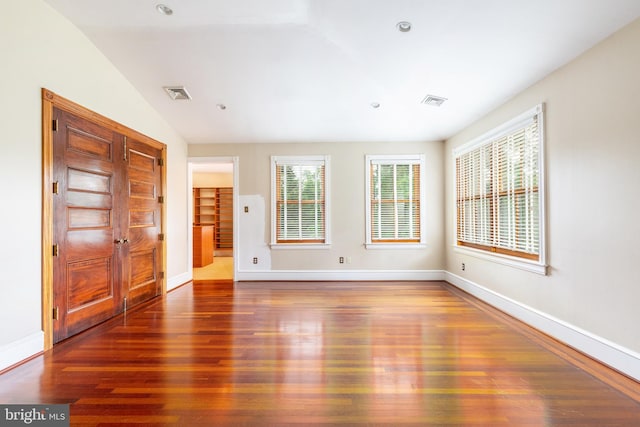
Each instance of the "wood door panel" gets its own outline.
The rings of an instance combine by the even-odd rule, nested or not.
[[[78,207],[104,209],[112,209],[113,203],[113,198],[111,194],[92,193],[72,191],[67,191],[67,207]]]
[[[81,170],[72,168],[67,169],[67,189],[70,190],[107,194],[111,195],[112,183],[111,185],[112,175],[110,174],[98,173],[94,171]]]
[[[129,215],[129,228],[146,227],[154,227],[158,225],[156,221],[156,215],[154,210],[130,210]]]
[[[149,248],[156,247],[156,242],[158,239],[158,230],[159,224],[155,223],[150,223],[147,225],[140,224],[136,225],[130,225],[128,234],[129,244],[130,246],[135,245],[137,250],[143,249],[145,250]],[[147,215],[151,215],[148,212]]]
[[[148,173],[155,174],[157,161],[155,156],[144,153],[133,149],[129,151],[129,166],[131,170],[139,170]]]
[[[153,283],[154,284],[157,279],[157,270],[156,272],[157,257],[155,247],[147,251],[141,251],[134,253],[130,253],[130,270],[129,275],[130,279],[129,286],[129,290],[131,291],[141,287],[147,286]]]
[[[83,155],[106,161],[112,161],[113,157],[112,132],[95,124],[76,117],[70,117],[65,127],[67,135],[67,150],[74,151]]]
[[[68,263],[67,268],[67,293],[68,297],[67,306],[67,313],[71,313],[79,310],[89,305],[94,305],[103,302],[110,304],[107,300],[113,298],[113,269],[111,256],[110,257],[99,258]],[[98,311],[109,311],[103,308]]]
[[[111,228],[112,225],[111,220],[111,209],[72,208],[68,208],[68,229],[70,230],[74,229],[93,228],[93,229],[100,228]]]
[[[106,256],[106,254],[110,254],[115,255],[114,248],[114,235],[113,228],[106,228],[102,229],[91,229],[67,230],[66,247],[64,251],[64,257],[69,261],[76,261],[81,259]]]
[[[156,188],[153,182],[146,182],[141,180],[129,179],[129,197],[133,199],[155,200],[157,192],[156,193]]]

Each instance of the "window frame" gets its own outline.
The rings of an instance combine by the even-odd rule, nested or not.
[[[331,229],[330,214],[331,210],[330,183],[330,156],[326,155],[310,155],[306,156],[271,156],[270,162],[271,166],[271,236],[270,247],[273,249],[322,249],[329,248],[331,244]],[[294,165],[298,166],[308,164],[317,164],[322,162],[324,169],[324,241],[320,242],[310,241],[306,239],[286,241],[278,241],[277,226],[278,228],[278,218],[277,207],[278,201],[277,172],[276,170],[278,165]]]
[[[365,155],[365,202],[366,233],[365,249],[409,249],[422,248],[426,247],[426,226],[426,187],[425,183],[426,167],[426,158],[424,154],[385,154],[381,155]],[[372,163],[387,164],[417,164],[419,168],[419,225],[418,223],[420,237],[418,241],[402,241],[402,239],[388,239],[377,241],[373,238],[372,231],[373,218],[372,217],[371,189],[372,185],[372,176],[371,169]]]
[[[452,149],[453,191],[453,202],[454,228],[453,233],[454,251],[540,274],[547,274],[546,245],[546,211],[545,158],[544,151],[545,143],[544,120],[544,104],[539,104],[499,126],[461,146]],[[459,240],[460,218],[458,191],[458,174],[457,161],[461,156],[491,145],[522,128],[533,119],[537,120],[538,130],[538,156],[537,160],[538,170],[538,183],[537,187],[538,201],[538,255],[535,259],[531,256],[517,254],[513,251],[496,247],[477,245],[470,243],[463,243]],[[492,174],[495,174],[495,167],[492,167]]]

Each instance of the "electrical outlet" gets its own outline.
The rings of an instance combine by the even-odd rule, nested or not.
[[[466,268],[465,263],[462,263],[461,266],[461,270],[464,271],[465,271]]]
[[[252,261],[254,265],[255,264],[258,264],[258,258],[256,257],[254,257]]]
[[[344,257],[340,256],[342,257],[339,257],[339,262],[340,264],[344,264]]]

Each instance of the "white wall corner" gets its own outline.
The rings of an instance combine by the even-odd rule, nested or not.
[[[2,370],[12,366],[39,353],[44,351],[44,331],[39,331],[23,338],[0,347],[0,370]]]
[[[265,239],[265,219],[266,207],[265,200],[262,195],[240,195],[238,199],[239,206],[237,210],[239,217],[238,222],[238,231],[233,233],[237,235],[237,249],[234,255],[234,259],[237,259],[237,263],[239,271],[255,271],[269,270],[271,265],[271,253],[270,248]],[[254,258],[256,258],[256,264],[252,263]]]
[[[167,292],[180,286],[192,280],[193,279],[192,272],[187,272],[174,276],[168,279],[167,284],[166,290]]]
[[[518,302],[450,272],[445,272],[445,280],[451,284],[523,322],[573,348],[615,369],[640,382],[640,354],[554,317]]]
[[[340,281],[344,280],[363,281],[413,280],[420,281],[430,281],[445,280],[445,272],[442,270],[252,270],[242,270],[237,272],[236,281],[305,281]]]

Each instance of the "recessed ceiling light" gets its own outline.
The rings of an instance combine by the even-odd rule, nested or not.
[[[191,100],[192,98],[191,97],[184,86],[173,86],[169,87],[163,87],[163,88],[171,98],[171,99],[176,100]]]
[[[371,102],[370,106],[375,109],[379,108],[381,104],[377,102]]]
[[[226,108],[227,108],[225,104],[216,104],[216,107],[221,110],[226,110]]]
[[[433,95],[427,95],[421,102],[422,104],[439,107],[448,99],[446,98],[445,98]]]
[[[156,6],[156,10],[161,14],[169,16],[173,14],[173,10],[168,6],[164,4],[157,4]]]
[[[399,21],[396,26],[399,31],[402,32],[409,32],[411,29],[411,23],[407,21]]]

